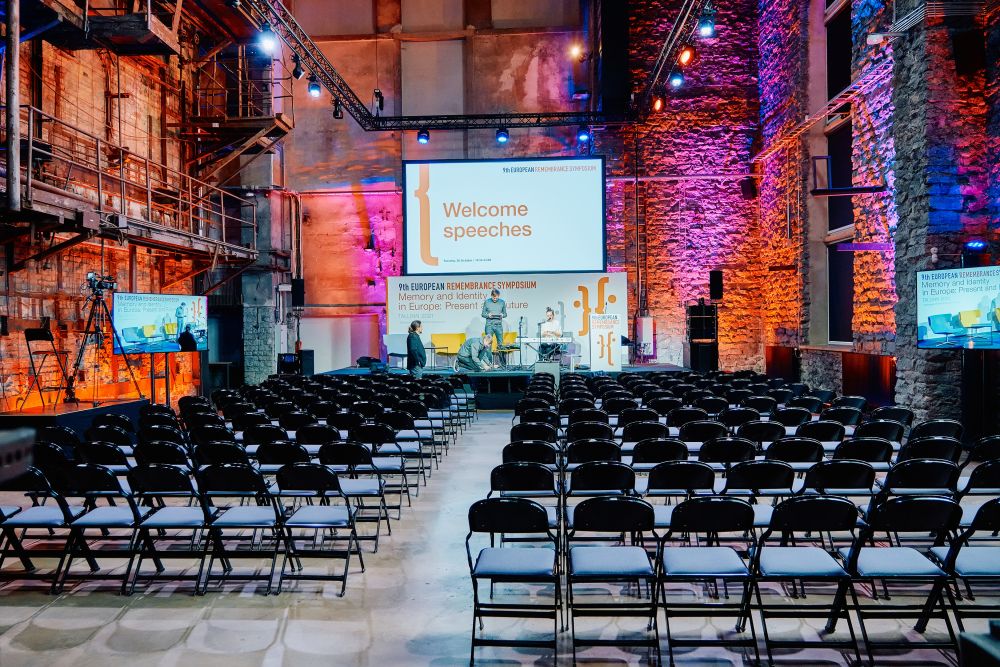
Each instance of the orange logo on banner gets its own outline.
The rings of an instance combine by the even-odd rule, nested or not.
[[[581,298],[573,302],[574,307],[578,308],[582,308],[582,327],[578,334],[580,336],[587,336],[589,333],[589,316],[592,310],[590,304],[589,297],[589,291],[586,286],[578,285],[577,288],[581,295]],[[606,286],[609,281],[609,277],[603,277],[598,280],[597,291],[597,302],[596,306],[593,310],[596,314],[605,314],[605,308],[607,303],[616,303],[616,295],[609,295],[605,300],[605,290]]]
[[[606,359],[609,366],[613,368],[615,364],[611,353],[612,337],[614,332],[608,332],[608,334],[602,335],[598,338],[598,346],[599,350],[598,357],[600,359]]]
[[[439,259],[431,254],[431,245],[430,204],[427,194],[429,187],[430,175],[429,170],[431,165],[423,164],[418,166],[418,188],[413,192],[419,203],[419,240],[421,261],[425,264],[431,266],[438,266]]]

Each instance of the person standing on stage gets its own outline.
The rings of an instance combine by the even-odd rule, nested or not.
[[[416,378],[420,378],[426,365],[426,352],[420,336],[423,330],[421,321],[415,319],[409,327],[407,341],[407,368],[410,374]]]
[[[561,337],[562,333],[561,327],[555,317],[555,313],[551,307],[547,307],[545,311],[545,319],[540,325],[540,335],[542,339],[555,339]],[[549,359],[559,351],[560,347],[558,343],[542,343],[539,347],[539,356],[543,359]]]
[[[484,331],[488,334],[491,334],[496,342],[498,349],[503,343],[503,319],[507,318],[506,304],[504,300],[500,298],[500,292],[496,287],[490,292],[490,297],[485,300],[482,307],[481,316],[485,321]]]
[[[457,369],[478,372],[490,370],[494,367],[492,363],[492,347],[494,339],[490,333],[485,333],[480,337],[474,337],[465,341],[458,351],[456,359]]]
[[[179,334],[184,331],[185,321],[187,314],[186,302],[181,302],[179,306],[175,310],[176,330],[178,335]]]

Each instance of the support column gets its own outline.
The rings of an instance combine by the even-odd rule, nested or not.
[[[20,86],[20,18],[19,14],[20,0],[6,0],[6,85],[5,96],[7,133],[6,137],[7,169],[6,179],[7,197],[7,206],[10,211],[19,211],[21,207],[21,194],[19,177],[20,171]]]

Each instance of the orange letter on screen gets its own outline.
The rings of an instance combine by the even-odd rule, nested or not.
[[[438,266],[438,258],[431,254],[430,204],[427,195],[429,188],[429,165],[424,164],[418,166],[418,188],[413,192],[419,203],[419,234],[420,256],[423,263],[430,266]]]

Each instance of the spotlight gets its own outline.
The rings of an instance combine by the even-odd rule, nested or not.
[[[257,41],[259,46],[262,51],[268,54],[272,54],[278,49],[278,38],[271,28],[269,24],[265,23],[262,27]]]
[[[684,85],[685,81],[684,75],[679,71],[673,71],[668,80],[669,85],[674,89],[677,89]]]
[[[579,44],[573,44],[570,48],[569,53],[572,58],[578,60],[582,60],[583,56],[583,47]]]
[[[429,143],[430,137],[429,129],[424,128],[417,131],[417,142],[421,144],[425,144]]]
[[[652,111],[657,113],[662,111],[665,105],[665,101],[663,95],[658,92],[653,95],[652,99],[651,106]]]
[[[961,258],[961,266],[967,268],[973,267],[988,266],[991,262],[991,258],[988,253],[989,249],[989,244],[986,240],[980,239],[973,239],[965,243],[962,249]]]
[[[509,140],[509,133],[507,129],[502,127],[497,129],[495,134],[496,142],[499,144],[506,144]]]
[[[315,74],[309,76],[308,91],[309,95],[314,98],[318,98],[321,93],[321,87],[318,79]]]
[[[333,108],[333,118],[338,120],[344,118],[344,114],[343,110],[342,105],[339,99],[334,99]]]
[[[683,46],[678,55],[677,64],[682,67],[685,67],[694,61],[697,54],[695,47],[689,44],[684,46]]]
[[[984,251],[987,247],[987,241],[977,239],[966,242],[964,246],[965,251],[971,253],[978,253]]]
[[[580,126],[577,131],[577,138],[578,142],[584,144],[589,142],[591,138],[591,133],[590,129],[586,126]]]
[[[302,67],[300,59],[297,54],[293,56],[294,67],[292,71],[292,76],[296,79],[300,79],[304,76],[305,72]]]
[[[379,111],[384,111],[384,97],[382,92],[379,88],[375,88],[373,94],[376,105]]]
[[[716,10],[709,4],[705,6],[697,24],[697,31],[700,38],[707,39],[715,36],[715,18]]]
[[[235,10],[239,10],[241,8],[241,4],[240,0],[227,0],[227,5],[231,8]]]

